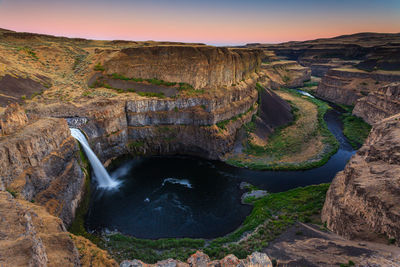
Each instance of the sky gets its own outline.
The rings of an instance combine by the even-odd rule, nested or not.
[[[400,33],[400,0],[201,0],[197,1],[185,0],[26,0],[0,0],[0,28],[18,31],[41,33],[61,36],[108,40],[139,40],[198,42],[216,45],[237,45],[256,42],[263,43],[275,43],[295,40],[299,41],[359,32],[377,32]]]

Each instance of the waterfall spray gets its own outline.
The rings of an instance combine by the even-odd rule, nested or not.
[[[102,164],[90,147],[86,138],[83,134],[79,129],[71,128],[70,127],[71,134],[74,138],[78,140],[82,146],[89,160],[94,173],[94,175],[99,187],[104,188],[109,188],[109,189],[118,187],[119,183],[119,182],[111,178],[107,171]]]

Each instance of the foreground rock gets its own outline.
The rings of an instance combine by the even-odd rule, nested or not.
[[[332,231],[351,239],[356,238],[370,240],[380,240],[382,236],[387,239],[383,241],[400,245],[400,162],[400,114],[381,121],[374,126],[365,144],[351,159],[344,170],[336,175],[328,191],[322,213],[322,219]]]
[[[9,193],[0,191],[0,266],[80,266],[78,253],[68,233],[65,229],[63,222],[58,218],[48,214],[44,208],[26,201],[16,199]]]
[[[227,256],[221,260],[217,260],[211,261],[209,257],[202,252],[198,251],[190,257],[187,261],[187,263],[171,259],[166,260],[158,262],[155,264],[147,264],[142,262],[138,260],[128,261],[129,260],[123,261],[120,265],[120,267],[176,267],[219,267],[217,266],[226,267],[235,267],[233,266],[242,267],[271,267],[273,266],[271,261],[267,255],[263,253],[255,252],[243,260],[239,260],[236,256],[232,255]]]
[[[267,253],[271,259],[275,259],[279,267],[295,266],[320,267],[336,267],[342,264],[348,264],[350,260],[357,266],[400,266],[400,248],[383,244],[376,243],[351,241],[337,235],[318,226],[309,224],[297,223],[272,241],[263,252]]]
[[[385,118],[392,116],[400,112],[400,83],[393,83],[386,86],[379,88],[376,92],[372,92],[367,96],[362,98],[357,101],[355,106],[353,110],[353,115],[363,118],[367,122],[372,125],[373,124],[380,121]]]

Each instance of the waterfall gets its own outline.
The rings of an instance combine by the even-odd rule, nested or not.
[[[70,128],[71,134],[74,138],[78,140],[82,146],[89,160],[94,173],[94,175],[99,187],[104,188],[114,188],[118,186],[119,182],[111,178],[107,171],[102,164],[90,147],[86,138],[82,132],[78,129],[72,128]]]

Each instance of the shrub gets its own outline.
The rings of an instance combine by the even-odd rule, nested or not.
[[[97,71],[104,71],[105,69],[101,64],[100,62],[98,63],[94,66],[94,70]]]

